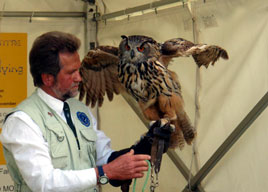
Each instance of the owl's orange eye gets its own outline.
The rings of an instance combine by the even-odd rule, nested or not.
[[[128,52],[130,50],[130,46],[126,44],[125,47]]]
[[[136,49],[140,52],[143,52],[144,51],[144,47],[139,47]]]

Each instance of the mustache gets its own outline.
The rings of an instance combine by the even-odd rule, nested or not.
[[[73,83],[72,86],[73,87],[79,86],[79,83]]]

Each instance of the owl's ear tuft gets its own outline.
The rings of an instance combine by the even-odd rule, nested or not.
[[[128,40],[128,37],[124,35],[122,35],[121,38],[124,39]]]

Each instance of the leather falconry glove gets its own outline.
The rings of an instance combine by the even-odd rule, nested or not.
[[[143,136],[141,138],[135,145],[133,145],[129,148],[123,149],[119,151],[114,151],[110,156],[108,159],[108,163],[120,156],[123,155],[133,149],[135,154],[146,154],[150,155],[151,153],[151,149],[154,137],[158,137],[162,139],[164,139],[165,143],[164,144],[164,153],[168,150],[170,139],[171,134],[175,128],[174,126],[168,123],[165,124],[160,120],[156,121],[154,121],[150,122],[150,127],[148,132]],[[109,180],[110,184],[116,187],[120,186],[127,183],[130,185],[131,184],[131,180]]]

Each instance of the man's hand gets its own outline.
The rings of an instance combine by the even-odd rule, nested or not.
[[[103,167],[104,171],[109,179],[124,180],[135,178],[139,178],[143,177],[144,173],[144,172],[148,170],[148,165],[146,161],[146,160],[150,160],[150,156],[149,155],[137,154],[139,155],[134,155],[134,150],[132,149],[131,148],[130,152],[120,156],[114,160],[107,164],[103,165]]]

